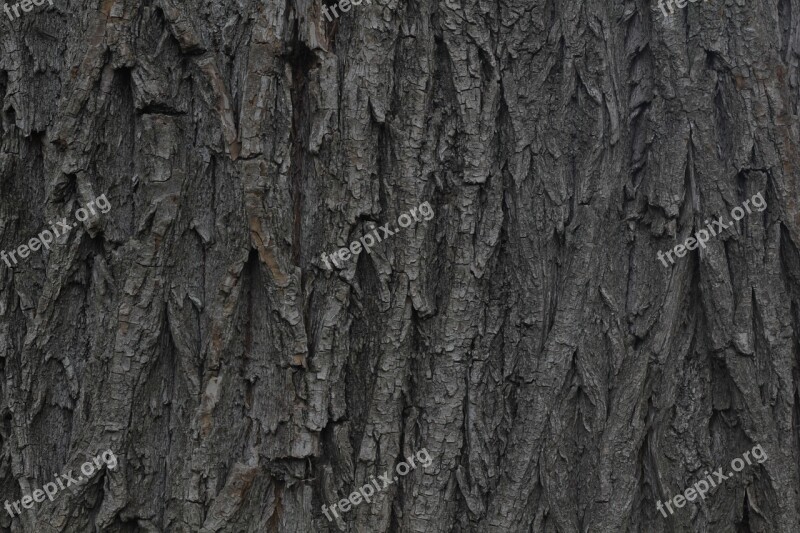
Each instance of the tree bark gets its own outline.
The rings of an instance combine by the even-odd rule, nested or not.
[[[120,463],[12,518],[0,509],[0,530],[18,532],[602,532],[792,532],[800,530],[800,178],[798,150],[800,0],[699,1],[668,15],[644,0],[364,1],[328,23],[317,0],[53,1],[1,24],[0,248],[9,252],[104,193],[113,208],[91,216],[51,246],[0,268],[0,497],[14,501],[108,449]],[[758,444],[768,455],[666,517],[655,508]],[[433,458],[330,522],[322,511],[423,448]],[[657,258],[758,193],[767,204],[665,267]],[[337,266],[324,258],[426,202],[434,213]]]

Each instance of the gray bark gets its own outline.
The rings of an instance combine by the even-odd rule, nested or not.
[[[10,251],[103,193],[114,207],[11,268],[0,262],[0,499],[14,500],[109,448],[121,464],[13,518],[0,508],[1,531],[218,532],[791,532],[800,530],[800,235],[798,129],[800,1],[698,1],[667,17],[645,0],[372,1],[325,22],[318,1],[56,1],[1,23],[0,248]],[[664,518],[656,506],[758,443],[769,456],[722,483],[714,492]],[[656,257],[759,192],[769,205],[665,269]],[[331,523],[320,512],[423,447],[434,459]],[[343,265],[329,270],[321,258],[427,201],[436,216],[401,231]]]

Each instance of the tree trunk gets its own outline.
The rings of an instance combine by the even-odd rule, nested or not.
[[[0,510],[0,530],[18,532],[602,532],[796,532],[800,527],[800,225],[799,88],[800,0],[710,0],[666,9],[642,0],[509,0],[502,2],[365,0],[328,21],[318,1],[53,1],[1,20],[0,248],[18,255],[0,266],[0,499],[15,502],[108,449],[120,461],[18,514]],[[766,455],[670,514],[656,508],[757,445]],[[759,194],[766,204],[694,248],[672,250]],[[349,510],[328,508],[385,474],[391,478],[410,456],[417,465]],[[18,248],[63,219],[77,224],[47,247],[24,255]],[[111,208],[75,222],[78,211],[105,193]],[[433,215],[400,226],[427,201]]]

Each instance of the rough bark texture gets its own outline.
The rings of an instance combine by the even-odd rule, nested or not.
[[[0,500],[14,500],[109,448],[121,465],[12,519],[0,508],[2,531],[225,532],[794,532],[800,530],[800,221],[799,94],[800,0],[715,0],[693,3],[666,18],[645,0],[373,0],[327,23],[315,0],[142,0],[56,0],[11,21],[1,13],[0,247],[9,251],[104,192],[114,208],[85,222],[57,244],[11,268],[0,262]],[[664,519],[655,507],[758,443],[769,457],[727,480],[712,494]],[[769,205],[666,269],[655,257],[760,191]],[[320,258],[428,200],[435,218],[401,231],[338,269],[328,269]],[[320,512],[423,447],[434,460],[331,523]]]

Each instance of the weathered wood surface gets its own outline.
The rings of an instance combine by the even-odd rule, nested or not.
[[[54,0],[11,21],[0,12],[0,248],[10,251],[102,193],[114,207],[11,268],[0,262],[0,498],[13,500],[108,448],[119,456],[120,466],[13,519],[0,509],[2,531],[291,532],[791,532],[800,530],[800,357],[800,278],[798,0],[713,0],[691,4],[667,17],[645,0],[366,1],[328,24],[316,2],[162,0],[85,2]],[[664,518],[655,507],[758,443],[770,458],[732,477],[705,499]],[[321,511],[424,446],[434,461],[344,515],[344,521],[328,522]],[[760,191],[769,206],[666,269],[655,257]],[[333,270],[321,258],[428,200],[435,213]]]

